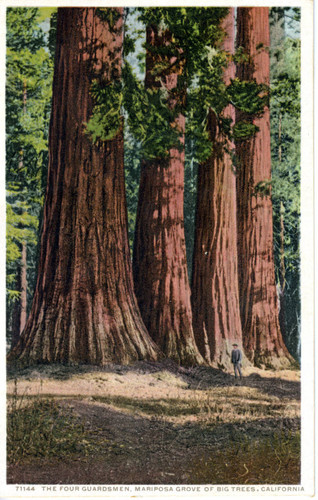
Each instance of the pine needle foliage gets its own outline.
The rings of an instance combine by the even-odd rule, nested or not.
[[[48,156],[48,127],[51,103],[53,61],[46,48],[47,40],[40,23],[39,9],[9,7],[6,13],[7,26],[6,37],[7,46],[6,57],[6,178],[7,200],[7,320],[10,324],[13,304],[20,294],[16,284],[16,278],[19,272],[22,244],[27,243],[27,258],[28,302],[31,302],[35,277],[37,244],[39,236],[38,230],[46,179]]]
[[[299,26],[300,16],[299,9],[279,8],[273,8],[270,15],[272,44],[270,53],[271,61],[271,84],[270,97],[271,131],[272,179],[272,189],[274,233],[274,248],[276,277],[281,303],[284,313],[281,317],[282,327],[287,347],[296,359],[300,360],[300,253],[299,249],[300,239],[300,132],[301,128],[300,117],[300,56],[301,42],[299,38]]]

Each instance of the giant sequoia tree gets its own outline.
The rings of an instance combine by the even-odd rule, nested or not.
[[[105,130],[105,112],[101,117],[98,105],[104,88],[112,86],[114,93],[113,105],[121,99],[115,95],[120,83],[122,55],[122,9],[62,8],[58,10],[56,49],[49,151],[49,167],[38,277],[31,313],[21,339],[11,355],[28,361],[57,362],[84,362],[98,364],[114,361],[124,363],[142,358],[156,359],[159,351],[148,335],[140,315],[134,294],[128,242],[123,163],[123,137],[121,119],[117,116],[117,131],[112,121],[109,131]],[[96,135],[88,134],[93,122]],[[99,119],[102,132],[98,134]]]
[[[181,135],[175,147],[167,145],[168,154],[142,161],[138,208],[137,213],[133,264],[135,288],[141,313],[149,333],[167,356],[183,364],[194,364],[204,362],[195,344],[192,326],[192,318],[190,298],[190,289],[187,271],[183,210],[184,188],[184,142],[185,118],[182,109],[184,105],[185,89],[178,79],[184,70],[184,58],[182,53],[172,49],[172,34],[167,30],[154,24],[147,26],[146,87],[167,103],[167,114],[171,113],[170,131]],[[154,134],[160,134],[160,130],[154,130]]]
[[[237,142],[236,149],[238,158],[237,195],[238,252],[241,315],[244,347],[248,357],[256,363],[286,364],[291,358],[283,342],[278,319],[278,308],[273,255],[273,224],[272,219],[271,182],[270,130],[269,109],[266,105],[261,115],[237,113],[237,121],[245,125],[250,135]],[[245,55],[238,67],[237,75],[242,80],[248,82],[255,80],[259,85],[269,86],[269,9],[265,7],[257,8],[237,8],[237,45],[242,48]]]
[[[230,153],[233,147],[220,127],[220,118],[211,107],[209,113],[208,126],[209,136],[213,147],[212,152],[208,159],[198,167],[198,176],[195,239],[193,259],[192,294],[193,325],[196,340],[200,350],[207,361],[223,365],[228,364],[230,360],[229,356],[234,339],[241,345],[242,338],[238,290],[236,237],[236,178]],[[223,48],[230,57],[234,52],[234,10],[232,7],[223,22],[225,33]],[[224,82],[227,86],[235,76],[234,61],[231,61],[224,71]],[[234,108],[230,103],[222,112],[223,117],[234,121],[235,115]]]
[[[268,8],[237,8],[238,50],[233,54],[234,9],[218,8],[161,8],[131,9],[134,25],[138,14],[144,24],[147,39],[142,54],[137,41],[138,55],[121,60],[133,49],[138,32],[123,28],[123,8],[61,8],[52,21],[49,40],[50,58],[36,8],[7,10],[7,215],[7,290],[9,338],[16,322],[16,343],[25,315],[25,272],[19,276],[19,266],[24,272],[27,264],[28,296],[32,293],[36,259],[36,236],[46,174],[48,117],[51,106],[51,60],[55,56],[54,90],[50,128],[49,169],[39,249],[39,270],[31,313],[21,338],[9,356],[31,362],[84,362],[98,364],[158,358],[161,348],[166,355],[183,364],[209,363],[226,367],[232,342],[241,342],[251,362],[286,366],[291,360],[280,333],[273,257],[272,188],[277,255],[276,269],[287,308],[281,300],[281,318],[288,347],[297,348],[291,334],[297,320],[298,290],[298,196],[299,164],[297,131],[299,127],[299,77],[295,55],[299,47],[298,39],[281,42],[283,25],[273,31],[273,53],[279,64],[273,63],[271,93],[271,128],[268,107],[269,62]],[[128,244],[125,187],[123,168],[124,149],[129,178],[127,185],[131,242],[136,219],[133,267],[135,282],[134,289]],[[185,201],[193,206],[197,194],[196,225],[192,208],[184,219],[184,166],[189,172],[191,191]],[[190,256],[193,252],[192,307],[187,273],[184,227]],[[136,78],[137,57],[146,73],[145,86],[140,73]],[[23,313],[13,311],[13,300],[20,296]],[[273,187],[271,183],[270,130],[275,142],[272,146]],[[133,207],[138,198],[139,162],[141,169],[138,211]],[[123,140],[123,108],[128,126]],[[281,18],[281,9],[275,9],[273,23]],[[199,174],[196,194],[194,178],[197,167]],[[291,306],[296,312],[284,315]],[[234,60],[239,66],[234,76]]]

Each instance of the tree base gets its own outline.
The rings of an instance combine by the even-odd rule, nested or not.
[[[208,363],[210,367],[216,368],[222,370],[233,370],[233,365],[231,361],[231,355],[233,348],[233,342],[238,342],[236,343],[241,344],[241,340],[232,338],[234,339],[228,339],[218,340],[217,345],[218,349],[215,353],[211,353],[210,358]],[[246,355],[241,345],[239,345],[239,349],[241,350],[242,354],[242,364],[243,368],[249,366],[251,366],[251,362]]]
[[[16,346],[7,355],[7,362],[16,362],[24,366],[42,364],[57,364],[77,365],[82,364],[102,366],[112,363],[127,365],[141,360],[154,361],[162,359],[163,355],[158,347],[149,336],[142,323],[139,323],[139,330],[135,329],[128,320],[137,319],[132,315],[126,314],[123,322],[117,316],[117,324],[111,328],[108,324],[98,330],[99,336],[94,339],[93,333],[97,332],[97,328],[93,328],[93,324],[88,322],[76,328],[59,328],[60,324],[51,322],[44,330],[44,323],[35,325],[31,320]]]
[[[252,357],[250,359],[253,365],[259,368],[264,369],[278,370],[287,369],[299,369],[299,363],[288,353],[283,352],[278,355],[271,353],[265,353],[267,352],[262,353],[254,352]]]
[[[83,365],[88,366],[93,366],[104,367],[110,364],[127,365],[131,365],[140,361],[145,361],[158,362],[162,361],[165,357],[159,350],[154,349],[147,354],[140,356],[138,354],[132,355],[127,354],[121,358],[120,356],[110,356],[102,361],[94,359],[85,361],[86,360],[74,359],[66,359],[54,358],[50,359],[39,356],[35,356],[27,352],[20,353],[15,350],[10,351],[7,356],[7,361],[8,365],[20,368],[24,368],[32,366],[45,365],[61,365],[71,367],[78,367]]]

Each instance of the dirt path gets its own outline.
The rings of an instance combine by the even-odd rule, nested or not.
[[[232,375],[208,368],[183,369],[169,363],[157,364],[140,363],[133,367],[123,367],[113,366],[100,370],[87,367],[71,370],[65,367],[39,368],[22,372],[10,372],[8,382],[8,395],[16,391],[21,395],[54,398],[62,408],[71,408],[74,415],[78,417],[91,437],[98,445],[98,452],[92,454],[73,456],[67,459],[34,457],[22,463],[8,466],[8,483],[32,484],[190,484],[194,482],[196,469],[217,451],[244,441],[244,439],[257,440],[268,437],[279,431],[297,432],[300,424],[300,388],[298,372],[268,372],[258,370],[253,373],[247,373],[242,383],[235,385]]]

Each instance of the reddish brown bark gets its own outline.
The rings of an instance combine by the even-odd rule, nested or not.
[[[93,103],[90,91],[92,82],[97,79],[101,85],[107,85],[115,78],[120,78],[122,50],[122,8],[114,9],[121,16],[114,30],[98,14],[95,8],[62,8],[58,10],[57,42],[50,130],[49,167],[37,285],[30,315],[21,340],[11,355],[32,362],[79,362],[97,364],[112,362],[126,363],[143,358],[156,359],[159,351],[149,336],[142,321],[134,294],[128,242],[123,162],[123,134],[121,129],[114,139],[93,145],[85,126],[92,114]]]
[[[18,268],[17,284],[16,289],[20,292],[20,296],[18,300],[15,304],[13,312],[12,329],[12,334],[11,347],[14,347],[17,343],[23,331],[26,324],[27,316],[27,245],[24,241],[21,246],[21,261]]]
[[[238,295],[236,206],[236,177],[234,172],[231,158],[227,150],[233,149],[233,145],[225,137],[219,129],[217,118],[214,112],[210,110],[208,126],[210,138],[213,143],[213,152],[207,161],[199,166],[198,175],[196,216],[192,287],[192,297],[193,325],[196,341],[202,354],[209,363],[226,366],[230,364],[230,356],[233,340],[242,345],[242,335]],[[234,50],[234,8],[230,8],[228,16],[223,20],[223,27],[226,33],[226,37],[223,44],[223,49],[233,54]],[[230,62],[224,73],[223,79],[226,84],[230,84],[230,79],[235,77],[234,63]],[[223,112],[224,117],[235,119],[235,112],[232,105],[228,105]]]
[[[244,347],[247,354],[256,364],[265,363],[284,365],[291,359],[283,341],[279,325],[277,295],[274,272],[272,206],[269,183],[271,178],[270,134],[269,108],[265,106],[262,116],[247,117],[238,112],[237,120],[245,119],[257,126],[259,130],[253,137],[238,143],[236,149],[239,162],[239,172],[237,178],[237,207],[239,274],[241,315]],[[249,61],[238,66],[237,76],[242,80],[250,81],[255,80],[259,84],[269,85],[269,10],[266,6],[256,8],[237,8],[237,45],[244,48],[249,57]]]
[[[135,237],[133,267],[136,294],[143,319],[151,336],[167,356],[183,364],[195,364],[204,362],[196,346],[192,326],[192,319],[190,299],[190,290],[187,271],[183,210],[184,188],[184,149],[171,148],[168,158],[154,161],[144,161],[142,165]],[[178,70],[175,59],[168,59],[169,70],[160,74],[160,78],[156,80],[152,71],[160,56],[148,51],[146,58],[146,85],[150,87],[162,85],[170,92],[177,87]],[[169,32],[159,33],[155,27],[147,27],[147,43],[156,47],[169,44]],[[182,143],[184,146],[185,117],[180,114],[173,125],[178,127],[182,135]],[[176,105],[176,100],[185,96],[174,96],[171,100],[171,106]]]

